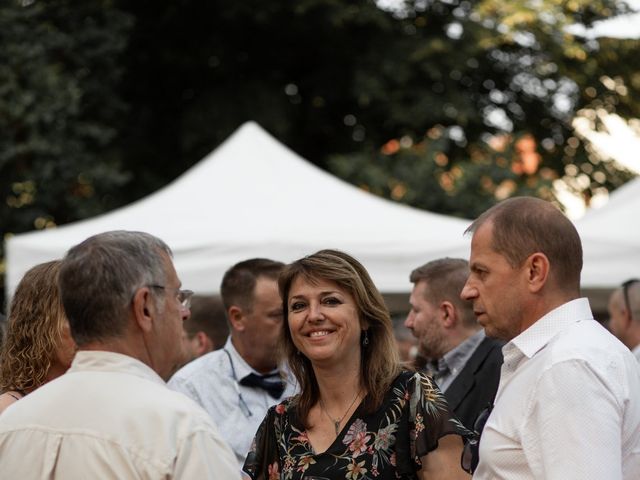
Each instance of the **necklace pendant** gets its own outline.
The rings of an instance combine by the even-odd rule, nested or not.
[[[338,436],[340,429],[340,421],[336,421],[335,423],[334,421],[334,425],[336,437]]]

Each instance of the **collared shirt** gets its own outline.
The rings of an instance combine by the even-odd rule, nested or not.
[[[640,361],[640,344],[639,344],[634,348],[633,347],[632,352],[638,361],[639,363]]]
[[[430,371],[441,391],[445,392],[453,382],[485,337],[484,329],[482,329],[477,332],[441,357],[438,361],[436,368]]]
[[[79,351],[67,373],[39,388],[7,409],[0,417],[0,470],[2,478],[26,480],[47,479],[168,479],[240,479],[232,453],[205,412],[189,399],[167,388],[163,380],[145,364],[129,356],[103,351]]]
[[[175,373],[169,382],[169,387],[185,394],[202,406],[211,416],[235,454],[240,467],[244,464],[245,458],[250,449],[253,438],[269,407],[278,403],[283,399],[294,394],[297,385],[292,375],[285,370],[286,389],[280,399],[274,399],[263,389],[240,385],[238,381],[251,373],[260,374],[247,364],[234,347],[230,336],[222,350],[216,350],[194,360]]]
[[[593,319],[587,298],[581,298],[567,303],[551,311],[503,347],[504,361],[494,407],[484,429],[480,443],[480,462],[473,479],[537,479],[554,480],[577,479],[637,480],[640,475],[640,369],[627,348]]]

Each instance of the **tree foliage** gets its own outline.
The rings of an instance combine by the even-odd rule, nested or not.
[[[640,117],[640,74],[635,67],[638,40],[593,39],[569,33],[566,27],[575,23],[589,24],[625,11],[625,4],[615,0],[531,0],[508,2],[500,0],[407,0],[396,11],[383,11],[371,0],[321,0],[277,1],[183,0],[179,2],[104,0],[68,1],[6,0],[0,7],[0,218],[4,233],[15,233],[83,219],[139,198],[162,186],[203,157],[246,120],[255,120],[302,156],[369,191],[426,209],[470,217],[502,198],[515,194],[533,194],[550,198],[552,181],[562,177],[586,197],[601,188],[613,189],[631,174],[599,159],[572,130],[571,121],[579,110],[602,109],[629,117]]]
[[[0,193],[0,224],[5,234],[43,228],[98,214],[117,203],[115,191],[129,179],[121,164],[122,159],[111,154],[110,147],[118,133],[117,122],[126,106],[116,94],[122,70],[117,59],[126,44],[126,34],[132,23],[129,16],[110,7],[109,2],[88,0],[84,2],[4,2],[0,8]]]
[[[405,25],[406,53],[382,80],[376,108],[386,101],[389,105],[371,127],[362,111],[359,116],[367,133],[385,122],[393,127],[382,133],[393,142],[386,144],[373,142],[365,152],[332,158],[331,168],[354,183],[369,187],[372,191],[414,205],[443,212],[473,217],[500,199],[516,194],[530,194],[553,199],[551,187],[553,179],[563,178],[577,191],[588,197],[600,188],[613,189],[628,179],[630,174],[600,160],[573,132],[572,120],[579,110],[601,108],[631,116],[639,116],[639,76],[633,65],[633,56],[639,42],[634,40],[590,39],[569,34],[568,27],[576,22],[588,24],[626,8],[614,2],[571,1],[507,2],[493,0],[478,2],[408,2],[402,15]]]
[[[127,99],[133,107],[125,130],[132,136],[123,154],[128,156],[139,187],[128,190],[134,197],[159,186],[199,159],[246,120],[256,120],[302,156],[369,190],[413,205],[470,217],[506,195],[532,193],[551,199],[551,181],[563,177],[587,198],[600,188],[611,189],[628,180],[629,174],[596,157],[573,132],[571,121],[579,109],[600,108],[638,117],[638,75],[632,65],[638,40],[591,39],[570,34],[566,28],[573,23],[589,24],[625,11],[625,4],[611,0],[558,2],[554,0],[531,2],[475,1],[406,1],[401,11],[383,12],[371,1],[304,0],[299,2],[182,2],[179,7],[160,9],[152,1],[123,6],[138,20],[128,53]],[[381,148],[393,140],[412,147],[384,154]],[[438,130],[445,136],[435,143],[427,134]],[[433,164],[433,157],[445,155],[446,165]],[[440,175],[435,180],[416,172]],[[520,168],[526,157],[529,168]]]

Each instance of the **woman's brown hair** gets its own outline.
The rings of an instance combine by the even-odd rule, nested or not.
[[[291,286],[295,279],[301,278],[312,283],[320,279],[334,282],[341,288],[351,294],[356,303],[362,324],[367,328],[368,345],[361,347],[361,377],[362,387],[369,393],[364,402],[365,412],[373,412],[381,405],[384,397],[392,382],[401,370],[400,362],[394,338],[391,319],[383,299],[366,270],[356,259],[340,251],[326,249],[300,259],[286,266],[279,278],[279,288],[283,303],[284,325],[282,339],[284,351],[290,366],[299,383],[301,392],[296,404],[298,421],[306,427],[308,414],[311,408],[319,399],[319,390],[310,360],[299,352],[293,342],[288,326],[288,299]]]

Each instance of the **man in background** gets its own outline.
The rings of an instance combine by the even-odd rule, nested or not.
[[[504,361],[493,410],[487,420],[479,446],[480,463],[474,474],[475,479],[580,479],[635,480],[640,478],[640,370],[631,352],[594,319],[587,298],[580,298],[580,276],[583,262],[581,241],[573,224],[551,203],[531,197],[516,197],[501,202],[485,212],[473,222],[467,231],[472,232],[470,267],[471,272],[462,292],[462,298],[473,302],[473,309],[486,334],[509,342],[503,348]]]
[[[269,407],[294,393],[294,379],[280,363],[277,347],[283,326],[282,303],[277,284],[277,278],[284,265],[272,260],[257,258],[240,262],[229,269],[224,275],[221,286],[221,295],[226,311],[230,329],[230,336],[222,349],[211,352],[187,364],[172,377],[169,383],[170,387],[189,396],[202,406],[212,417],[235,453],[239,467],[243,464],[258,426],[263,419]]]
[[[460,295],[469,273],[468,261],[462,259],[445,258],[432,261],[414,270],[409,277],[414,286],[410,298],[411,309],[405,323],[418,340],[420,355],[427,359],[426,369],[432,376],[446,397],[450,407],[465,426],[471,431],[480,412],[492,403],[498,386],[502,356],[501,350],[502,342],[486,337],[482,328],[477,322],[470,302],[461,299]]]
[[[225,313],[224,305],[220,297],[212,295],[206,296],[194,295],[191,301],[191,315],[183,322],[183,334],[182,338],[185,355],[185,364],[205,354],[223,347],[229,334],[229,329]]]
[[[410,330],[404,325],[404,318],[398,318],[392,317],[393,329],[394,336],[401,362],[417,367],[416,364],[418,352],[417,341]]]
[[[609,300],[608,309],[610,317],[609,324],[610,331],[624,344],[630,349],[640,363],[640,279],[632,279],[623,283],[621,287],[615,290],[611,295]]]
[[[3,479],[82,478],[144,479],[159,478],[184,479],[201,478],[206,479],[241,478],[232,453],[204,410],[184,396],[168,389],[164,381],[171,375],[182,356],[180,338],[183,320],[189,316],[188,304],[191,292],[182,289],[171,259],[171,251],[164,242],[146,233],[116,231],[93,236],[71,249],[63,259],[59,276],[61,298],[78,351],[67,373],[37,389],[14,404],[0,416],[0,470]]]

